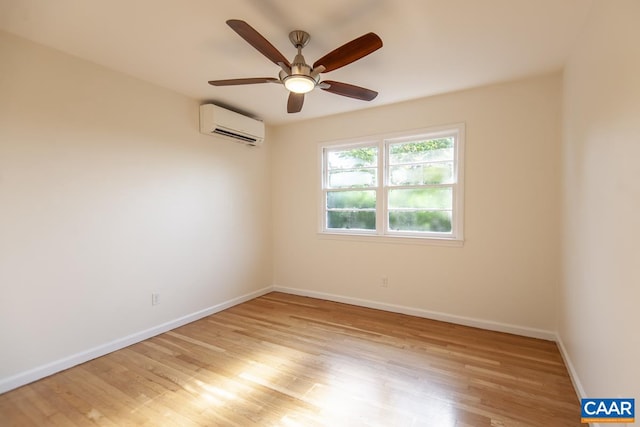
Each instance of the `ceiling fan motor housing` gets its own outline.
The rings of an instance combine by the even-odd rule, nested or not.
[[[307,65],[304,58],[301,54],[297,54],[295,57],[293,62],[291,66],[291,70],[292,74],[297,74],[308,75],[311,71],[311,66]]]
[[[301,52],[303,47],[309,42],[310,38],[309,34],[300,30],[295,30],[290,33],[289,37],[293,45],[297,48],[298,52],[290,66],[290,74],[284,70],[280,71],[279,76],[280,80],[284,83],[285,87],[292,92],[299,93],[305,93],[311,91],[318,83],[320,78],[318,74],[312,74],[312,68],[306,62]]]

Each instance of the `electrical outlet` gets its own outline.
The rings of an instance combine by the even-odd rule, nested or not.
[[[158,293],[152,293],[152,296],[151,301],[152,305],[158,305],[160,301],[159,300],[160,294]]]
[[[389,281],[387,276],[383,276],[381,279],[381,286],[385,288],[387,288],[389,285]]]

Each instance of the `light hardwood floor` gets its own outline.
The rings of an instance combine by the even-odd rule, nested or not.
[[[12,391],[0,396],[0,426],[94,425],[109,426],[143,425],[152,426],[220,425],[225,426],[435,426],[494,426],[580,426],[580,406],[557,348],[553,342],[488,331],[387,312],[274,292]]]

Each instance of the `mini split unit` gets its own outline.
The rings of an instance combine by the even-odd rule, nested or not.
[[[209,135],[217,135],[253,146],[260,145],[264,142],[265,130],[265,126],[263,122],[220,107],[212,104],[205,104],[200,106],[200,132]]]

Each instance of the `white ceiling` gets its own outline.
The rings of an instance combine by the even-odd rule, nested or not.
[[[0,27],[4,30],[198,99],[228,106],[275,124],[366,108],[560,70],[592,5],[592,0],[326,0],[321,1],[261,0],[0,0]],[[311,41],[303,52],[308,63],[352,39],[371,31],[377,33],[384,42],[383,48],[354,63],[322,76],[327,79],[346,82],[378,91],[380,95],[372,102],[359,101],[317,90],[307,95],[302,113],[286,114],[287,91],[283,86],[272,84],[224,87],[214,87],[207,84],[207,80],[249,77],[277,77],[279,68],[255,50],[224,23],[231,18],[245,20],[291,60],[296,51],[287,38],[290,30],[303,29],[311,34]]]

